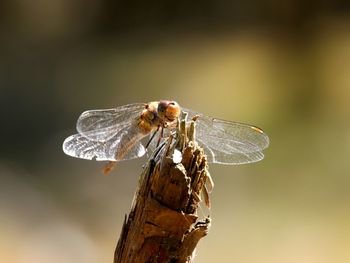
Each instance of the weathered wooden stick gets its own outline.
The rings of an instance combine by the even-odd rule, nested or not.
[[[125,219],[114,257],[114,263],[163,263],[167,262],[178,263],[193,262],[194,250],[199,240],[207,234],[210,226],[209,216],[202,221],[198,221],[197,209],[201,200],[201,192],[205,193],[205,203],[209,204],[208,192],[205,188],[206,181],[210,184],[207,162],[202,149],[196,144],[194,136],[194,122],[188,130],[185,125],[179,125],[175,143],[170,137],[167,143],[153,157],[148,163],[140,177],[139,188],[135,195],[131,211]],[[182,154],[182,159],[178,162],[175,157],[179,150]],[[192,134],[187,134],[187,130]]]

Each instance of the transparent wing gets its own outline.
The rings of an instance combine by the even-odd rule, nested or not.
[[[66,154],[71,156],[90,160],[95,159],[99,161],[106,161],[104,160],[115,161],[127,160],[140,157],[144,155],[146,151],[140,140],[145,136],[137,130],[138,127],[130,126],[120,130],[112,137],[106,141],[95,141],[90,139],[86,137],[82,134],[76,134],[69,137],[64,141],[63,146],[63,150]]]
[[[91,140],[97,141],[104,142],[108,141],[121,131],[128,127],[133,120],[139,116],[144,108],[145,104],[139,103],[132,104],[126,105],[111,109],[90,110],[82,113],[78,119],[77,124],[77,131],[86,137]]]
[[[264,156],[262,152],[269,144],[269,138],[261,129],[250,125],[222,120],[206,116],[188,109],[183,109],[183,111],[188,113],[188,120],[192,119],[196,114],[200,117],[196,120],[196,138],[198,142],[204,149],[209,162],[227,164],[240,164],[260,161]]]

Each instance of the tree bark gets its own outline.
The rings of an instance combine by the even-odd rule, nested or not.
[[[208,188],[212,188],[212,182],[208,170],[207,161],[202,149],[198,146],[194,139],[194,121],[188,129],[183,121],[177,130],[177,139],[174,143],[171,136],[167,143],[150,159],[141,175],[138,189],[135,195],[130,215],[126,216],[115,252],[114,263],[163,263],[167,262],[178,263],[193,262],[194,250],[199,240],[207,234],[210,226],[210,216],[202,220],[198,220],[197,210],[203,193],[205,204],[210,207]],[[178,152],[182,152],[182,159],[177,161]]]

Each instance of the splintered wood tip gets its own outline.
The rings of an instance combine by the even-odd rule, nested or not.
[[[209,217],[199,220],[197,210],[203,199],[205,205],[210,207],[210,201],[209,194],[213,186],[208,169],[207,160],[202,149],[195,141],[193,120],[187,127],[187,122],[180,121],[175,137],[170,136],[168,140],[159,151],[155,152],[141,175],[138,189],[135,195],[131,211],[123,227],[115,253],[114,263],[125,263],[132,262],[136,263],[151,262],[163,263],[168,262],[179,262],[183,263],[192,262],[194,249],[201,238],[207,235],[210,225]],[[111,162],[104,168],[107,173],[112,169],[115,163]],[[179,162],[174,160],[174,154],[177,150],[182,158]],[[191,134],[187,136],[190,128]]]

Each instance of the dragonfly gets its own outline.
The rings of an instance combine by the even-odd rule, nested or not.
[[[110,161],[103,171],[108,174],[116,162],[142,157],[147,151],[151,142],[155,137],[156,132],[160,134],[159,138],[163,137],[163,131],[173,132],[176,128],[178,119],[182,113],[186,113],[189,119],[195,120],[196,128],[196,141],[204,150],[208,162],[215,163],[233,165],[257,162],[264,158],[263,150],[269,146],[269,138],[263,130],[252,125],[210,117],[195,111],[181,107],[177,102],[169,100],[161,100],[148,103],[135,103],[108,109],[89,110],[82,113],[78,119],[76,127],[78,133],[70,136],[63,141],[63,150],[67,155],[88,160]],[[144,144],[142,139],[150,135],[148,143]]]

